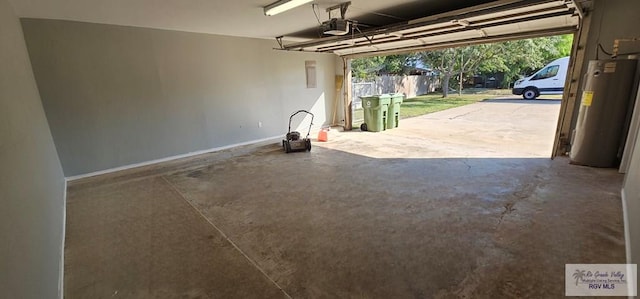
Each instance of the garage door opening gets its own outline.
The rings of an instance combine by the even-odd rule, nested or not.
[[[558,126],[551,156],[564,155],[569,151],[571,132],[575,115],[578,88],[582,80],[581,75],[591,17],[589,13],[592,5],[592,1],[560,1],[544,0],[542,1],[492,1],[467,7],[436,12],[422,17],[405,19],[396,23],[361,29],[356,26],[347,34],[329,35],[298,42],[285,42],[282,36],[277,38],[281,50],[332,53],[341,57],[345,63],[345,85],[350,86],[346,62],[351,59],[381,55],[399,54],[491,43],[564,34],[574,34],[576,42],[571,52],[572,59],[569,66],[567,84],[561,105]],[[343,124],[346,130],[352,130],[352,99],[351,90],[345,90],[343,96],[344,104],[339,111],[345,115]],[[356,19],[353,24],[359,24]]]
[[[438,143],[451,144],[450,149],[461,146],[467,154],[487,156],[549,157],[552,151],[553,143],[573,39],[573,34],[552,36],[393,55],[355,58],[351,62],[352,127],[357,131],[386,131],[385,135],[411,136],[416,144],[424,143],[431,144]],[[403,101],[398,112],[393,109],[394,105],[384,106],[384,96],[379,102],[375,95],[402,96]],[[385,118],[381,124],[376,118]],[[389,106],[389,111],[380,112]],[[457,155],[455,149],[450,155]]]

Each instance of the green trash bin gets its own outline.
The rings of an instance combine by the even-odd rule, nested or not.
[[[364,122],[361,126],[361,131],[367,131],[378,132],[386,130],[387,125],[388,109],[389,105],[391,101],[391,95],[387,94],[377,95],[371,96],[361,97],[362,101],[362,105],[364,112]]]
[[[399,122],[400,106],[404,98],[404,94],[397,93],[391,95],[390,102],[388,109],[387,125],[387,129],[398,128]]]

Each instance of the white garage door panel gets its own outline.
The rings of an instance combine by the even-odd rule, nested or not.
[[[492,27],[483,30],[489,35],[493,36],[510,34],[516,32],[524,32],[544,30],[556,28],[560,28],[572,26],[577,26],[578,22],[577,18],[571,18],[564,16],[560,16],[558,17],[550,18],[533,21],[522,22],[514,25],[508,25]]]

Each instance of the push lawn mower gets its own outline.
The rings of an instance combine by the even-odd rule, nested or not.
[[[288,132],[285,137],[287,138],[282,141],[282,145],[286,153],[294,152],[299,151],[311,151],[311,141],[309,138],[311,128],[313,124],[313,120],[314,116],[312,113],[305,110],[298,110],[290,116],[289,121],[289,125]],[[305,138],[300,139],[301,135],[298,131],[291,131],[291,124],[293,117],[300,113],[305,113],[311,115],[311,121],[308,132]]]

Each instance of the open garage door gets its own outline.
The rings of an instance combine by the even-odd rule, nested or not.
[[[351,34],[321,38],[303,42],[282,45],[282,50],[321,52],[333,53],[342,56],[353,57],[367,55],[378,55],[434,49],[507,40],[571,33],[578,31],[580,12],[579,5],[572,1],[499,1],[458,10],[364,31],[352,30]],[[357,23],[351,25],[357,28]]]

